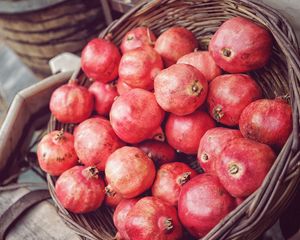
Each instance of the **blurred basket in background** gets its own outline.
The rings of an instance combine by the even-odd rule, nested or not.
[[[256,80],[263,90],[265,97],[272,98],[279,96],[288,95],[293,111],[293,131],[261,187],[217,225],[204,239],[255,239],[276,221],[281,213],[287,206],[292,197],[299,182],[300,172],[299,129],[300,91],[299,87],[300,77],[300,62],[298,56],[298,44],[292,29],[285,19],[275,10],[258,2],[246,0],[184,0],[178,1],[168,0],[142,2],[118,20],[114,22],[100,34],[101,38],[111,33],[114,42],[119,45],[122,38],[130,29],[137,26],[146,25],[158,35],[170,27],[177,25],[183,26],[192,31],[196,35],[201,49],[206,49],[212,35],[224,21],[234,16],[243,16],[261,24],[268,28],[272,34],[275,42],[272,57],[270,63],[262,69],[250,73]],[[114,239],[115,231],[111,216],[112,211],[104,206],[94,213],[81,215],[70,213],[59,204],[54,191],[54,178],[48,177],[49,189],[61,215],[67,224],[79,234],[90,239]],[[72,131],[74,125],[58,123],[52,116],[49,126],[50,131],[64,127],[67,131]],[[79,68],[73,75],[82,86],[88,84],[87,78]]]
[[[39,77],[43,78],[50,75],[51,73],[48,63],[50,59],[63,52],[71,52],[80,55],[82,49],[89,40],[97,36],[100,31],[105,28],[106,24],[100,0],[91,0],[87,1],[81,0],[52,0],[48,1],[22,0],[14,1],[6,0],[0,3],[0,36],[4,39],[8,46],[12,48],[26,65]]]

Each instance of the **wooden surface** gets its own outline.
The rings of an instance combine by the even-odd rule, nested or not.
[[[57,213],[53,205],[48,201],[43,201],[32,208],[25,213],[22,217],[18,219],[7,234],[5,240],[19,240],[23,239],[34,240],[78,240],[80,239],[72,230],[67,227],[57,214]],[[13,203],[19,199],[22,196],[29,192],[29,190],[25,188],[19,188],[19,189],[11,191],[0,192],[0,215]]]

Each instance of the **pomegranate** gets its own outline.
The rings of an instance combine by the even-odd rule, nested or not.
[[[118,95],[116,87],[114,83],[105,84],[101,82],[95,82],[89,87],[89,91],[94,95],[95,101],[95,109],[98,114],[102,116],[108,116],[112,105],[114,101],[114,100]]]
[[[240,73],[258,69],[267,64],[271,55],[272,49],[272,37],[268,31],[263,27],[243,17],[235,17],[224,22],[211,39],[209,46],[209,50],[216,63],[224,70],[230,73]]]
[[[207,113],[203,111],[198,110],[186,116],[178,116],[174,114],[170,114],[167,120],[165,131],[168,143],[174,148],[184,153],[189,154],[196,154],[198,149],[200,140],[207,130],[215,127],[215,122]]]
[[[226,128],[219,127],[217,128],[209,129],[203,136],[200,141],[197,157],[198,162],[204,171],[208,173],[215,174],[215,167],[216,161],[218,161],[220,154],[223,149],[227,144],[227,143],[233,139],[242,137],[242,135],[239,130],[230,129]]]
[[[233,126],[238,125],[239,119],[242,112],[247,105],[256,100],[262,97],[262,93],[260,88],[258,85],[250,76],[242,74],[226,74],[228,75],[223,75],[216,78],[210,83],[207,101],[210,115],[217,121],[225,125],[229,126]]]
[[[82,69],[87,76],[95,81],[99,81],[105,83],[109,82],[115,79],[118,75],[118,68],[121,56],[117,47],[111,42],[104,39],[93,39],[86,45],[82,52],[81,59],[81,63]]]
[[[128,92],[122,95],[116,99],[112,106],[110,114],[110,120],[113,128],[116,134],[124,141],[130,143],[137,143],[142,141],[146,139],[157,138],[157,139],[162,138],[162,131],[160,125],[163,120],[164,116],[164,111],[160,108],[155,99],[154,94],[145,90],[141,89],[133,89]]]
[[[264,179],[271,167],[276,157],[271,148],[267,145],[243,138],[237,138],[230,141],[220,154],[219,161],[216,162],[216,172],[222,184],[232,196],[239,198],[247,197],[260,187]]]
[[[131,50],[133,50],[140,47],[146,47],[150,46],[153,47],[156,40],[156,36],[154,34],[149,28],[145,27],[136,27],[138,28],[134,28],[128,32],[126,34],[123,38],[121,43],[120,48],[123,54]]]
[[[172,27],[160,35],[155,44],[155,50],[159,53],[162,58],[164,62],[165,67],[168,67],[176,63],[179,58],[189,53],[194,51],[198,46],[197,40],[192,32],[183,27]]]
[[[184,227],[193,235],[198,238],[200,238],[204,236],[216,225],[231,211],[236,207],[235,199],[229,195],[216,176],[205,173],[197,176],[190,180],[187,184],[183,185],[182,189],[179,196],[178,205],[178,212],[179,218]]]
[[[57,120],[63,123],[79,123],[83,121],[88,118],[91,114],[94,106],[94,100],[92,94],[84,87],[78,85],[74,83],[64,84],[58,88],[52,93],[49,106],[52,114],[54,115]]]
[[[63,206],[65,208],[74,213],[85,213],[93,211],[100,207],[103,201],[104,197],[104,183],[98,174],[98,170],[94,167],[76,166],[64,172],[58,179],[55,185],[55,192],[59,201]]]
[[[128,212],[126,220],[125,228],[130,240],[146,240],[150,239],[165,240],[172,240],[181,239],[182,235],[182,228],[177,216],[176,208],[157,198],[153,197],[144,197],[136,203],[132,209]]]
[[[163,64],[162,60],[160,56],[154,49],[150,47],[144,48],[138,48],[125,53],[122,57],[120,62],[119,69],[119,75],[121,79],[131,87],[141,88],[149,90],[153,90],[153,83],[154,79],[159,72],[163,69]]]
[[[276,100],[262,99],[253,102],[246,107],[242,113],[240,119],[239,123],[240,129],[244,137],[252,139],[259,142],[267,144],[277,149],[281,149],[285,143],[289,136],[292,131],[292,110],[289,104],[288,104],[282,100],[274,99]]]
[[[106,178],[108,182],[111,186],[113,190],[120,194],[124,198],[132,198],[137,196],[145,191],[150,188],[154,180],[155,176],[155,167],[152,160],[141,150],[135,147],[128,147],[126,146],[119,149],[112,153],[108,159],[106,164],[105,171]]]
[[[204,76],[208,82],[212,80],[216,77],[222,74],[222,70],[221,69],[215,62],[208,51],[196,51],[183,56],[176,63],[189,64],[193,66],[199,70]]]
[[[236,205],[238,206],[242,204],[245,200],[245,198],[235,198]]]
[[[75,141],[74,142],[75,150],[80,160],[84,165],[91,166],[96,166],[99,170],[103,171],[104,170],[107,159],[113,151],[120,147],[124,145],[123,144],[114,132],[111,126],[109,121],[103,118],[98,117],[94,117],[86,120],[77,126],[74,132]]]
[[[53,176],[57,176],[61,174],[68,169],[76,165],[78,161],[78,158],[75,151],[74,146],[74,138],[72,134],[63,131],[63,129],[60,131],[53,131],[44,136],[38,145],[37,150],[37,156],[39,164],[41,169]]]
[[[206,80],[199,70],[194,67],[190,65],[184,64],[175,64],[168,68],[161,71],[156,77],[154,81],[155,96],[158,103],[165,111],[171,112],[175,114],[180,116],[189,114],[193,112],[200,106],[203,104],[206,98],[208,88],[208,84]]]
[[[110,185],[107,185],[105,188],[105,197],[104,202],[106,205],[111,207],[114,208],[120,203],[123,198],[122,197],[119,193],[117,193],[112,189]]]
[[[174,149],[168,144],[167,143],[154,140],[148,140],[138,144],[137,147],[147,154],[149,158],[151,158],[154,162],[156,166],[160,166],[165,163],[172,162],[175,160],[176,154]]]
[[[187,165],[181,162],[174,162],[172,163],[167,163],[162,165],[157,172],[157,175],[152,187],[152,195],[161,199],[169,203],[170,205],[177,206],[179,196],[182,186],[192,178],[198,174],[194,170]]]
[[[134,88],[130,86],[121,79],[119,78],[117,82],[117,91],[119,95],[122,95],[127,92],[131,90],[132,89]]]
[[[119,203],[114,212],[113,217],[113,221],[118,231],[119,238],[116,239],[120,239],[125,240],[130,240],[129,236],[128,236],[125,228],[126,222],[126,218],[131,209],[133,208],[138,201],[140,199],[134,198],[132,199],[124,199]]]

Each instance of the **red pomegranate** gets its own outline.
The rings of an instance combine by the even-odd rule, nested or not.
[[[272,49],[272,37],[268,31],[263,27],[245,18],[239,17],[235,17],[224,22],[211,39],[209,46],[210,53],[218,65],[227,72],[232,73],[240,73],[258,69],[266,65],[271,55]]]
[[[111,42],[104,39],[93,39],[86,45],[82,52],[81,57],[81,65],[82,69],[87,76],[92,79],[96,81],[100,81],[104,83],[110,82],[115,79],[118,75],[118,68],[121,56],[117,47]]]
[[[201,174],[195,177],[182,187],[179,198],[178,205],[178,212],[179,218],[184,227],[193,235],[198,238],[200,238],[204,236],[228,214],[236,206],[235,201],[224,188],[216,176],[204,173],[206,174]]]
[[[136,203],[127,215],[126,221],[125,228],[130,240],[146,240],[150,239],[165,240],[177,240],[181,239],[182,235],[182,228],[177,216],[176,208],[157,198],[153,197],[144,197]]]
[[[215,174],[215,167],[216,161],[218,161],[220,154],[223,149],[228,143],[230,141],[233,139],[237,138],[241,138],[242,136],[241,132],[238,130],[231,129],[219,127],[211,129],[209,129],[203,136],[200,141],[197,157],[198,162],[204,171],[208,173]]]
[[[116,99],[112,106],[110,114],[110,120],[113,128],[116,134],[124,141],[130,143],[137,143],[142,141],[146,139],[156,138],[160,138],[162,135],[162,131],[160,125],[164,117],[164,112],[157,103],[155,99],[154,94],[148,91],[141,89],[133,89],[128,92],[122,95]]]
[[[117,82],[117,91],[119,95],[124,95],[122,94],[126,93],[132,89],[134,88],[130,86],[121,79],[119,78]]]
[[[189,180],[198,174],[191,168],[188,165],[181,162],[174,162],[172,163],[168,163],[164,164],[158,169],[156,177],[152,187],[152,195],[161,199],[176,207],[178,202],[179,195],[183,185],[189,181]]]
[[[175,161],[176,154],[174,149],[168,144],[164,142],[153,140],[147,140],[138,144],[137,143],[137,147],[147,154],[149,158],[151,158],[154,162],[156,166],[161,166],[162,164]]]
[[[88,118],[91,114],[94,106],[94,100],[92,94],[84,87],[78,85],[74,83],[65,84],[61,86],[54,91],[51,96],[49,107],[51,112],[55,117],[59,121],[63,123],[79,123],[83,121]]]
[[[103,201],[104,197],[104,183],[98,174],[98,170],[94,167],[76,166],[64,172],[58,179],[55,185],[55,192],[59,201],[65,208],[74,213],[85,213],[93,211],[100,207]]]
[[[125,240],[130,240],[125,228],[127,216],[130,211],[135,205],[138,201],[140,199],[136,198],[132,198],[134,199],[123,199],[118,205],[114,212],[113,217],[113,221],[118,231],[119,236],[120,237],[116,239]]]
[[[236,205],[238,206],[242,204],[245,200],[245,198],[235,198]]]
[[[155,44],[155,50],[159,53],[162,58],[164,62],[165,67],[168,67],[176,63],[179,58],[189,53],[194,51],[198,46],[197,40],[192,32],[183,27],[173,27],[170,28],[159,36]]]
[[[240,116],[245,107],[252,102],[262,97],[262,93],[260,88],[258,85],[250,76],[242,74],[229,74],[225,75],[222,75],[216,78],[210,83],[207,101],[210,115],[217,121],[225,125],[230,126],[234,126],[238,125]]]
[[[115,192],[110,185],[107,185],[105,188],[105,196],[104,203],[108,206],[114,208],[121,202],[123,198],[122,197],[120,194]]]
[[[111,186],[113,190],[120,194],[124,198],[131,198],[135,197],[144,192],[151,187],[155,177],[155,167],[152,160],[141,150],[135,147],[122,147],[111,154],[107,161],[105,169],[105,173],[107,181]]]
[[[101,82],[95,82],[89,87],[89,91],[94,95],[95,101],[95,109],[98,114],[102,116],[108,116],[112,105],[114,101],[114,100],[118,95],[116,87],[114,83],[105,84]]]
[[[82,163],[87,166],[96,166],[99,170],[103,171],[108,157],[117,149],[123,145],[123,144],[114,132],[111,126],[109,121],[103,118],[98,117],[94,117],[87,120],[83,122],[77,126],[74,132],[75,141],[74,142],[75,150],[81,162]]]
[[[186,116],[178,116],[174,114],[170,114],[167,120],[165,131],[168,143],[174,148],[184,153],[189,154],[196,154],[198,149],[200,140],[207,130],[215,127],[215,122],[207,113],[203,111],[198,110]]]
[[[247,197],[260,187],[263,181],[270,169],[276,157],[276,156],[269,146],[249,139],[241,138],[237,138],[230,141],[220,154],[219,161],[216,162],[216,172],[222,184],[232,196],[239,198]]]
[[[222,70],[221,69],[215,62],[208,51],[197,51],[190,53],[181,57],[176,63],[189,64],[193,66],[199,70],[204,76],[208,82],[212,80],[216,77],[222,74]]]
[[[134,28],[128,32],[126,34],[123,38],[121,43],[120,48],[123,54],[129,51],[139,48],[150,47],[148,46],[153,47],[155,43],[156,39],[156,37],[152,31],[147,27],[136,27],[138,28]]]
[[[119,69],[119,75],[121,79],[131,87],[142,88],[148,90],[153,90],[153,83],[154,79],[159,72],[163,69],[163,64],[162,60],[160,56],[153,48],[149,47],[143,48],[138,48],[125,53],[122,57],[120,62]]]
[[[63,131],[63,129],[60,131],[53,131],[44,136],[38,145],[37,150],[37,156],[41,169],[53,176],[57,176],[61,174],[68,169],[74,166],[78,163],[78,158],[75,151],[74,146],[74,138],[72,134]]]
[[[208,85],[207,81],[200,71],[194,67],[190,65],[184,64],[175,64],[168,68],[161,71],[157,76],[154,81],[155,96],[158,103],[164,110],[175,114],[180,116],[189,114],[193,112],[200,106],[204,103],[207,95]]]
[[[289,136],[292,131],[293,126],[292,123],[292,110],[289,104],[288,104],[282,100],[275,99],[275,100],[266,99],[262,99],[253,102],[246,107],[242,113],[240,119],[239,123],[240,129],[244,137],[252,139],[259,142],[267,144],[277,149],[281,149],[285,143]]]
[[[126,34],[123,38],[121,43],[120,48],[123,54],[131,50],[133,50],[142,47],[149,47],[147,46],[153,47],[155,43],[156,39],[156,37],[152,31],[149,28],[145,27],[136,27],[138,28],[134,28],[128,32]]]

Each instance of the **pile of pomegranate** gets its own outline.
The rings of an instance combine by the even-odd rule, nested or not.
[[[115,238],[128,240],[165,239],[183,239],[186,232],[197,238],[203,237],[230,212],[260,187],[292,130],[292,111],[290,106],[283,98],[263,99],[261,86],[247,72],[261,68],[267,64],[272,53],[272,37],[266,29],[247,19],[240,17],[235,17],[224,22],[211,39],[208,51],[197,51],[198,43],[194,33],[182,27],[173,27],[165,31],[157,38],[149,28],[143,27],[134,28],[125,35],[120,46],[121,52],[113,42],[105,39],[94,39],[87,44],[82,53],[81,66],[87,77],[94,81],[88,89],[73,82],[63,85],[53,92],[50,102],[50,110],[59,122],[77,124],[73,134],[61,130],[48,133],[39,143],[37,153],[40,167],[52,176],[58,176],[55,187],[57,198],[64,207],[74,213],[85,213],[97,210],[103,203],[115,209],[113,219],[118,232]],[[187,164],[185,156],[196,158],[204,173],[199,173]]]

